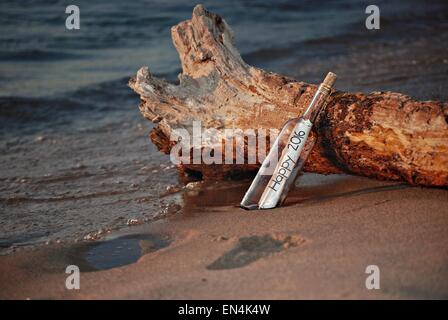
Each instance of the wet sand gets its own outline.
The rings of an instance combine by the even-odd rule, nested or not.
[[[177,193],[183,206],[182,212],[157,221],[112,233],[105,240],[72,244],[55,244],[0,257],[0,298],[39,299],[54,298],[73,299],[133,298],[156,299],[309,299],[314,298],[333,299],[383,299],[448,298],[448,191],[444,189],[429,189],[344,175],[325,176],[306,173],[301,179],[301,187],[294,190],[285,207],[262,211],[246,211],[235,207],[248,184],[233,182],[198,186],[194,189]],[[81,268],[81,289],[69,291],[65,287],[65,267],[72,263]],[[368,265],[377,265],[380,269],[380,290],[367,290],[365,286],[366,275],[365,270]]]

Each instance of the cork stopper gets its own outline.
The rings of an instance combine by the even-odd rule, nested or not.
[[[329,72],[326,76],[323,82],[323,85],[328,87],[331,88],[334,84],[336,80],[337,77],[335,73]]]

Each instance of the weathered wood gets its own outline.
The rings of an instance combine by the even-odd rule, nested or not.
[[[141,68],[129,84],[141,97],[140,109],[144,117],[158,124],[151,134],[152,141],[164,152],[168,152],[174,143],[168,139],[173,129],[184,128],[190,131],[193,120],[201,120],[204,127],[221,129],[226,128],[280,128],[285,121],[303,112],[316,90],[315,86],[247,65],[233,44],[233,36],[230,28],[222,18],[199,5],[194,8],[192,18],[173,27],[171,31],[174,44],[180,56],[183,72],[179,77],[180,85],[174,85],[152,76],[147,68]],[[328,174],[343,172],[381,179],[387,179],[428,186],[448,186],[448,104],[434,101],[416,101],[405,95],[389,92],[357,93],[335,92],[316,123],[315,130],[319,138],[305,167],[305,171]],[[185,165],[179,169],[188,172],[200,172],[205,177],[219,178],[256,171],[257,165]]]

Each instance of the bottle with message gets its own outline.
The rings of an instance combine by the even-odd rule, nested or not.
[[[290,188],[294,183],[296,179],[315,143],[316,139],[316,135],[310,135],[311,128],[319,113],[325,105],[334,83],[336,79],[336,75],[330,72],[320,85],[308,107],[301,117],[289,120],[284,126],[276,140],[272,146],[269,153],[263,162],[255,178],[240,204],[242,208],[249,209],[270,209],[281,205],[285,200]]]

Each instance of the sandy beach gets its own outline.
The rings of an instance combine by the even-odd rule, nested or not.
[[[179,0],[152,3],[149,9],[147,1],[124,2],[112,0],[108,4],[80,1],[82,9],[82,29],[72,32],[65,29],[64,5],[55,6],[53,2],[22,5],[15,1],[0,3],[3,18],[0,57],[0,299],[448,299],[448,188],[427,188],[342,174],[327,176],[305,172],[283,206],[274,210],[246,211],[238,206],[249,185],[249,180],[197,182],[186,186],[166,154],[160,153],[147,137],[154,125],[141,116],[138,96],[128,86],[128,80],[140,67],[148,65],[153,75],[175,84],[182,68],[171,40],[170,27],[189,18],[196,2]],[[286,1],[278,6],[276,1],[227,2],[210,0],[204,3],[209,9],[222,15],[234,30],[236,46],[248,64],[316,85],[329,70],[338,74],[337,90],[354,92],[393,91],[408,95],[413,99],[447,101],[448,58],[446,48],[448,37],[448,12],[446,2],[381,1],[381,30],[366,30],[365,25],[365,4],[355,0],[342,2],[326,1],[317,7],[313,2]],[[80,290],[67,290],[65,270],[71,264],[80,268]],[[376,265],[380,271],[380,290],[366,289],[366,267]]]
[[[291,196],[286,207],[258,212],[242,210],[234,206],[240,197],[245,185],[202,186],[182,194],[183,212],[155,222],[119,231],[100,242],[65,245],[53,245],[33,250],[25,250],[13,255],[0,257],[0,298],[37,299],[57,298],[72,299],[338,299],[438,299],[448,297],[448,225],[447,190],[421,188],[342,175],[330,176],[306,174],[301,179],[303,185],[300,195]],[[114,250],[120,250],[123,245],[140,256],[134,261],[122,261],[124,265],[110,269],[101,254],[113,254]],[[81,270],[81,290],[66,290],[65,285],[65,267],[71,264],[79,265]],[[381,290],[367,290],[365,286],[366,275],[365,270],[368,265],[377,265],[381,272]]]

